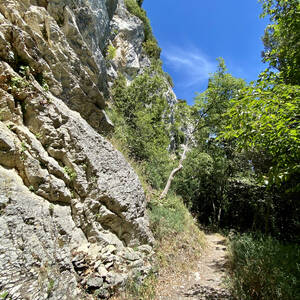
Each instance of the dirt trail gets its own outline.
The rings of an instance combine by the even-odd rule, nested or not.
[[[158,300],[183,300],[216,299],[231,299],[230,295],[224,286],[223,282],[226,274],[225,269],[227,261],[226,242],[225,238],[218,234],[210,234],[206,235],[207,241],[207,246],[197,264],[197,269],[179,280],[175,280],[174,286],[165,288],[168,289],[168,296],[159,296]]]

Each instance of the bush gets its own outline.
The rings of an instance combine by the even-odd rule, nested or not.
[[[111,60],[115,58],[116,54],[116,49],[113,45],[109,45],[107,49],[106,55],[106,59],[109,60]]]
[[[166,181],[171,167],[171,160],[167,150],[169,143],[168,114],[169,107],[164,94],[166,90],[166,84],[161,75],[156,69],[150,68],[143,74],[138,76],[132,81],[131,85],[127,86],[125,77],[121,75],[115,82],[112,88],[113,104],[110,112],[110,116],[115,125],[114,138],[127,146],[127,152],[129,157],[139,162],[143,165],[149,183],[155,188],[161,188]]]
[[[161,50],[161,49],[158,45],[156,41],[157,40],[149,39],[151,40],[147,40],[143,43],[143,47],[145,51],[150,58],[158,59],[160,58]]]
[[[232,275],[231,287],[234,295],[239,299],[285,299],[289,300],[296,299],[300,299],[300,249],[298,245],[289,245],[281,243],[274,238],[263,236],[255,237],[250,234],[246,234],[235,237],[232,241],[230,247],[231,253]]]
[[[172,77],[170,76],[171,75],[165,72],[165,76],[168,82],[173,89],[174,87],[174,83]]]

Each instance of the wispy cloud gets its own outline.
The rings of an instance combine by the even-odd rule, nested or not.
[[[216,62],[212,61],[199,49],[191,46],[187,47],[176,47],[173,46],[169,47],[163,47],[163,52],[162,54],[164,62],[168,68],[173,70],[173,72],[177,74],[180,79],[180,82],[174,83],[178,86],[185,87],[191,87],[196,85],[200,85],[207,81],[209,74],[216,70]]]

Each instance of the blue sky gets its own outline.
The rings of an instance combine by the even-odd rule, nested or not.
[[[249,82],[256,79],[258,74],[266,67],[261,61],[260,53],[263,49],[261,37],[267,24],[267,20],[260,19],[261,5],[255,0],[144,0],[143,6],[151,22],[152,28],[162,50],[163,69],[172,76],[175,86],[175,92],[178,98],[187,100],[189,104],[193,103],[194,93],[206,90],[209,73],[216,71],[216,57],[223,57],[230,73]]]

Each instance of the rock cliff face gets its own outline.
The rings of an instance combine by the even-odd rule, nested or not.
[[[0,5],[0,294],[7,294],[9,299],[80,299],[107,298],[136,273],[144,275],[151,269],[149,261],[152,254],[151,244],[153,240],[145,213],[145,197],[137,175],[123,157],[101,134],[111,130],[113,126],[105,114],[105,99],[110,97],[108,88],[119,70],[129,78],[141,71],[151,63],[141,48],[144,37],[142,22],[127,11],[122,0],[1,0]],[[114,44],[117,50],[116,57],[111,61],[105,59],[108,44]]]

